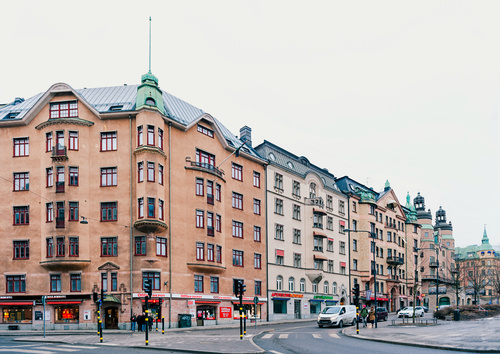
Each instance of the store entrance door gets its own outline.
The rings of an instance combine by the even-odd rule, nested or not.
[[[301,301],[299,300],[294,300],[294,315],[295,319],[300,319],[301,317]]]
[[[108,329],[118,329],[118,308],[114,307],[108,307],[105,311],[105,328]]]

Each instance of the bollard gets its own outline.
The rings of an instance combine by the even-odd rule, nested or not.
[[[165,332],[165,331],[164,328],[165,330],[164,325],[164,316],[162,316],[162,334],[166,333]]]

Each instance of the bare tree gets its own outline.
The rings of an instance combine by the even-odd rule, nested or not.
[[[492,264],[489,268],[488,270],[490,281],[490,285],[491,283],[493,293],[497,293],[497,297],[500,293],[500,261],[499,259],[495,259]]]
[[[464,276],[466,283],[466,288],[474,290],[474,298],[475,304],[479,305],[478,296],[488,283],[488,276],[485,267],[481,265],[481,260],[475,258],[466,263],[469,265],[464,269],[465,273]]]

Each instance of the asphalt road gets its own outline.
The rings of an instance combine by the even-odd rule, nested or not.
[[[399,345],[362,340],[352,338],[342,335],[342,330],[338,328],[319,328],[315,322],[307,322],[300,324],[286,324],[278,325],[273,329],[254,337],[254,342],[268,353],[279,354],[323,354],[328,352],[353,354],[358,353],[366,354],[406,353],[424,354],[425,353],[440,354],[451,353],[448,351]],[[391,315],[388,322],[379,322],[378,326],[386,326],[397,316]],[[378,329],[366,329],[360,328],[360,332],[365,331],[372,330],[376,331]],[[426,317],[430,316],[426,313]]]

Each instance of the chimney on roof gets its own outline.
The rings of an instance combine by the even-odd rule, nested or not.
[[[240,129],[240,140],[247,143],[246,144],[247,146],[252,147],[251,134],[251,128],[247,126],[245,126]]]

